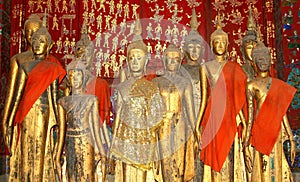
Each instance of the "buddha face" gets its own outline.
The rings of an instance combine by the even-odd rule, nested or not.
[[[77,89],[81,87],[82,87],[83,83],[83,74],[82,70],[76,69],[72,69],[68,71],[68,76],[71,87]]]
[[[212,41],[213,52],[218,56],[224,55],[227,51],[227,41],[226,37],[221,35],[217,35]]]
[[[92,47],[90,46],[88,46],[84,48],[82,52],[82,54],[80,54],[81,61],[85,64],[86,67],[90,67],[92,65],[94,56],[94,51]]]
[[[32,22],[27,22],[25,26],[25,33],[24,31],[26,42],[31,46],[32,44],[32,34],[38,30],[41,26],[39,22],[35,22],[31,21]]]
[[[201,54],[201,52],[202,46],[198,43],[190,43],[189,45],[188,43],[187,50],[189,57],[192,61],[196,61],[200,58]]]
[[[166,63],[166,70],[171,72],[175,72],[178,71],[179,67],[181,63],[181,57],[179,52],[177,51],[168,51],[166,54],[165,65]]]
[[[252,51],[254,46],[255,48],[256,42],[254,41],[250,41],[252,40],[245,42],[243,48],[244,54],[245,52],[245,57],[246,59],[251,61],[252,62],[253,62],[252,57]]]
[[[265,72],[269,70],[270,66],[270,55],[266,52],[254,52],[252,55],[254,63],[255,61],[255,65],[254,69],[257,71]]]
[[[128,53],[128,62],[130,71],[134,73],[141,73],[145,70],[144,69],[146,62],[146,55],[144,51],[140,49],[131,49]]]
[[[33,53],[36,55],[47,55],[48,47],[49,43],[48,45],[48,40],[46,35],[36,35],[32,37],[32,45]]]

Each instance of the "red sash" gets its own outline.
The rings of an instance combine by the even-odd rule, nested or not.
[[[35,102],[54,80],[58,78],[60,83],[61,82],[66,73],[66,72],[61,65],[57,63],[57,59],[52,56],[48,56],[46,60],[42,61],[35,66],[30,72],[27,79],[23,95],[22,96],[20,103],[17,110],[15,119],[14,121],[15,125],[18,124],[22,123],[23,120]]]
[[[96,95],[99,101],[99,115],[101,120],[101,124],[103,124],[103,121],[106,119],[107,124],[111,125],[110,120],[110,112],[111,108],[110,95],[110,89],[108,84],[105,79],[95,77],[90,81],[88,82],[85,93],[93,95]]]
[[[223,68],[221,73],[216,84],[211,93],[211,95],[208,100],[208,102],[202,123],[203,127],[202,140],[202,149],[200,158],[203,160],[204,164],[211,166],[212,169],[218,172],[220,171],[233,143],[235,136],[237,132],[237,128],[236,117],[239,112],[246,103],[246,94],[245,96],[247,78],[243,71],[237,63],[232,62],[228,61]]]
[[[285,115],[288,108],[291,102],[296,91],[296,89],[288,84],[276,78],[272,78],[272,83],[264,102],[261,107],[257,115],[253,124],[252,133],[251,144],[260,152],[266,155],[270,154],[278,137],[279,132],[281,127],[281,123],[284,115]]]

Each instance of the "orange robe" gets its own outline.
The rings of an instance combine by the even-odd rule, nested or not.
[[[35,102],[54,80],[58,78],[60,83],[66,74],[66,72],[63,68],[58,62],[56,58],[52,56],[48,56],[45,60],[41,61],[36,67],[35,66],[29,74],[21,100],[16,113],[15,119],[14,121],[15,125],[18,124],[22,123],[23,120]]]
[[[282,120],[294,96],[296,89],[288,84],[276,78],[272,78],[272,83],[265,100],[260,109],[257,115],[253,124],[252,133],[251,143],[257,151],[266,155],[270,154],[277,140],[280,131],[281,125]]]
[[[238,130],[236,122],[236,117],[246,103],[246,87],[247,77],[243,71],[237,63],[228,61],[226,62],[214,87],[208,100],[208,103],[204,115],[202,123],[203,128],[202,139],[202,149],[201,153],[200,158],[205,164],[209,166],[215,171],[220,172],[232,145],[236,134]]]

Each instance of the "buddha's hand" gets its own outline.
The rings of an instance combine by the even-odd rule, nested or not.
[[[5,143],[8,149],[10,156],[12,154],[11,151],[11,145],[12,131],[13,133],[12,129],[14,129],[10,126],[8,127],[7,127],[5,135]]]
[[[292,166],[295,160],[296,152],[296,147],[295,142],[292,138],[292,140],[290,140],[291,147],[290,150],[291,164]]]
[[[61,162],[59,157],[56,158],[56,164],[55,162],[57,172],[56,170],[57,175],[56,173],[58,179],[59,179],[60,182],[62,181],[62,171]]]
[[[252,166],[253,168],[252,163],[252,156],[250,150],[250,146],[244,148],[245,161],[246,167],[248,171],[248,172],[252,172]]]

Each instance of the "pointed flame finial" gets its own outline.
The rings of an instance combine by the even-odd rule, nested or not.
[[[195,13],[195,8],[193,8],[192,11],[192,16],[190,21],[190,25],[192,30],[197,30],[199,25],[198,21],[197,20],[196,11]]]
[[[256,31],[256,27],[255,22],[253,15],[252,8],[250,4],[249,6],[248,9],[249,7],[249,12],[247,24],[247,28],[248,30],[252,30]]]

